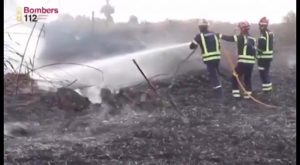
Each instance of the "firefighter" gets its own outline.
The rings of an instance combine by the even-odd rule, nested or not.
[[[272,90],[272,84],[270,80],[269,72],[271,63],[273,56],[273,34],[268,28],[269,20],[265,17],[264,17],[260,19],[259,23],[259,27],[261,36],[259,37],[257,45],[258,51],[257,60],[258,64],[258,68],[260,75],[260,76],[262,83],[262,89],[264,92],[268,92]]]
[[[249,33],[250,26],[248,22],[246,21],[244,22],[240,22],[238,25],[241,34],[232,36],[225,35],[221,35],[221,39],[227,41],[232,42],[236,42],[237,44],[238,62],[235,71],[240,80],[242,79],[243,77],[245,86],[246,92],[244,95],[244,99],[249,99],[252,93],[252,90],[251,79],[253,67],[255,63],[255,59],[256,51],[255,47],[256,39],[250,36]],[[232,94],[234,98],[240,98],[241,96],[238,82],[235,76],[233,74],[232,79]]]
[[[220,40],[219,34],[217,34],[208,30],[209,23],[204,19],[200,20],[198,25],[200,32],[194,38],[190,45],[190,49],[196,49],[198,45],[199,45],[201,49],[203,62],[206,64],[207,69],[214,93],[215,97],[219,99],[223,97],[222,87],[218,77],[218,69],[221,56],[219,38]]]

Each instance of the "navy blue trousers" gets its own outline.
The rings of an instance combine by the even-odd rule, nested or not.
[[[241,81],[245,80],[244,81],[245,89],[249,92],[253,91],[252,90],[252,85],[251,81],[253,68],[254,64],[240,63],[239,62],[235,69],[236,73],[237,73],[240,80]],[[233,90],[237,90],[239,89],[239,85],[235,76],[232,76],[232,88]]]
[[[215,95],[215,97],[222,97],[223,93],[222,92],[222,87],[221,85],[218,77],[219,65],[220,60],[210,60],[212,61],[207,61],[205,62],[207,69],[209,78]]]
[[[263,91],[270,91],[272,90],[272,86],[269,73],[270,71],[270,67],[272,59],[259,59],[258,62],[258,67],[260,75],[260,78],[262,82],[262,87]]]

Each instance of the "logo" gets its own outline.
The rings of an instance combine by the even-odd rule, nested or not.
[[[18,22],[41,22],[45,21],[48,17],[49,15],[58,14],[59,12],[58,8],[46,8],[42,7],[40,8],[22,7],[17,7],[16,14],[16,18]]]
[[[16,13],[16,18],[18,22],[21,22],[22,20],[22,8],[20,7],[18,7]]]

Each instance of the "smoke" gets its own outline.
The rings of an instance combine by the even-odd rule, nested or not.
[[[45,30],[45,45],[47,45],[41,54],[44,63],[55,62],[59,61],[62,62],[70,61],[74,62],[91,60],[110,57],[125,53],[131,53],[157,47],[186,42],[192,39],[197,30],[193,24],[188,25],[187,23],[178,21],[167,21],[160,23],[143,23],[139,24],[123,23],[118,23],[108,27],[105,20],[97,18],[92,19],[85,16],[79,16],[75,17],[66,14],[59,16],[58,20],[48,23]]]
[[[78,66],[62,65],[45,68],[37,72],[53,81],[58,81],[67,80],[70,82],[76,81],[70,86],[96,102],[100,102],[99,93],[101,88],[106,87],[114,90],[136,84],[144,80],[137,69],[131,61],[134,57],[148,77],[150,77],[161,74],[169,75],[173,74],[177,66],[190,52],[187,41],[191,41],[198,31],[197,26],[197,21],[193,20],[187,21],[167,21],[152,24],[148,23],[143,23],[135,25],[127,24],[116,24],[111,27],[104,26],[103,20],[95,18],[94,27],[90,18],[80,16],[75,18],[65,15],[56,21],[46,25],[45,34],[42,43],[45,47],[39,47],[41,50],[35,65],[40,65],[59,62],[74,62],[89,65],[100,69],[104,72],[102,74],[90,68]],[[191,70],[197,70],[205,68],[198,50],[193,57],[181,67],[181,72],[184,73]],[[213,31],[231,35],[236,25],[219,22],[214,22],[212,29]],[[230,50],[235,57],[236,45],[229,43],[221,43],[222,47]],[[222,57],[221,64],[221,72],[226,72],[230,73],[230,69],[226,61]],[[33,38],[28,52],[26,56],[31,57],[34,48],[36,38]],[[21,53],[29,35],[20,37],[22,48],[19,49]],[[52,84],[39,82],[40,87],[46,89],[50,88]],[[256,27],[252,25],[255,38],[259,35]],[[42,79],[37,74],[35,78]],[[31,30],[29,26],[27,32]],[[17,34],[14,38],[19,37]],[[40,31],[36,30],[37,34]]]
[[[49,68],[41,70],[40,73],[49,77],[60,80],[67,79],[72,80],[76,79],[77,80],[71,87],[76,89],[82,86],[89,86],[91,87],[80,90],[80,93],[88,97],[95,102],[101,102],[100,95],[100,89],[104,87],[109,88],[112,90],[117,90],[120,88],[134,85],[144,80],[142,76],[131,60],[135,59],[148,77],[151,77],[160,74],[165,74],[171,76],[180,62],[189,54],[188,43],[183,43],[181,44],[177,44],[164,47],[156,48],[144,51],[140,51],[135,53],[123,54],[110,58],[97,60],[85,63],[87,65],[96,67],[103,71],[103,76],[98,72],[94,71],[89,68],[84,68],[80,66],[62,66],[53,68]],[[200,52],[196,52],[194,56],[188,61],[184,65],[181,69],[181,72],[185,72],[191,70],[200,69],[204,67],[200,57],[196,55]]]

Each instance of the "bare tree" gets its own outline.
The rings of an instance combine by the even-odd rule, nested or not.
[[[102,7],[100,12],[104,14],[106,18],[107,23],[109,24],[114,23],[114,21],[112,15],[115,11],[115,9],[111,6],[109,2],[111,0],[106,0],[106,5],[105,5]]]
[[[131,15],[129,19],[128,23],[133,24],[139,24],[137,16],[133,15]]]
[[[289,11],[285,17],[284,15],[283,21],[282,28],[281,26],[282,32],[281,36],[283,40],[283,41],[288,42],[286,43],[291,44],[296,43],[296,13],[292,11]]]

